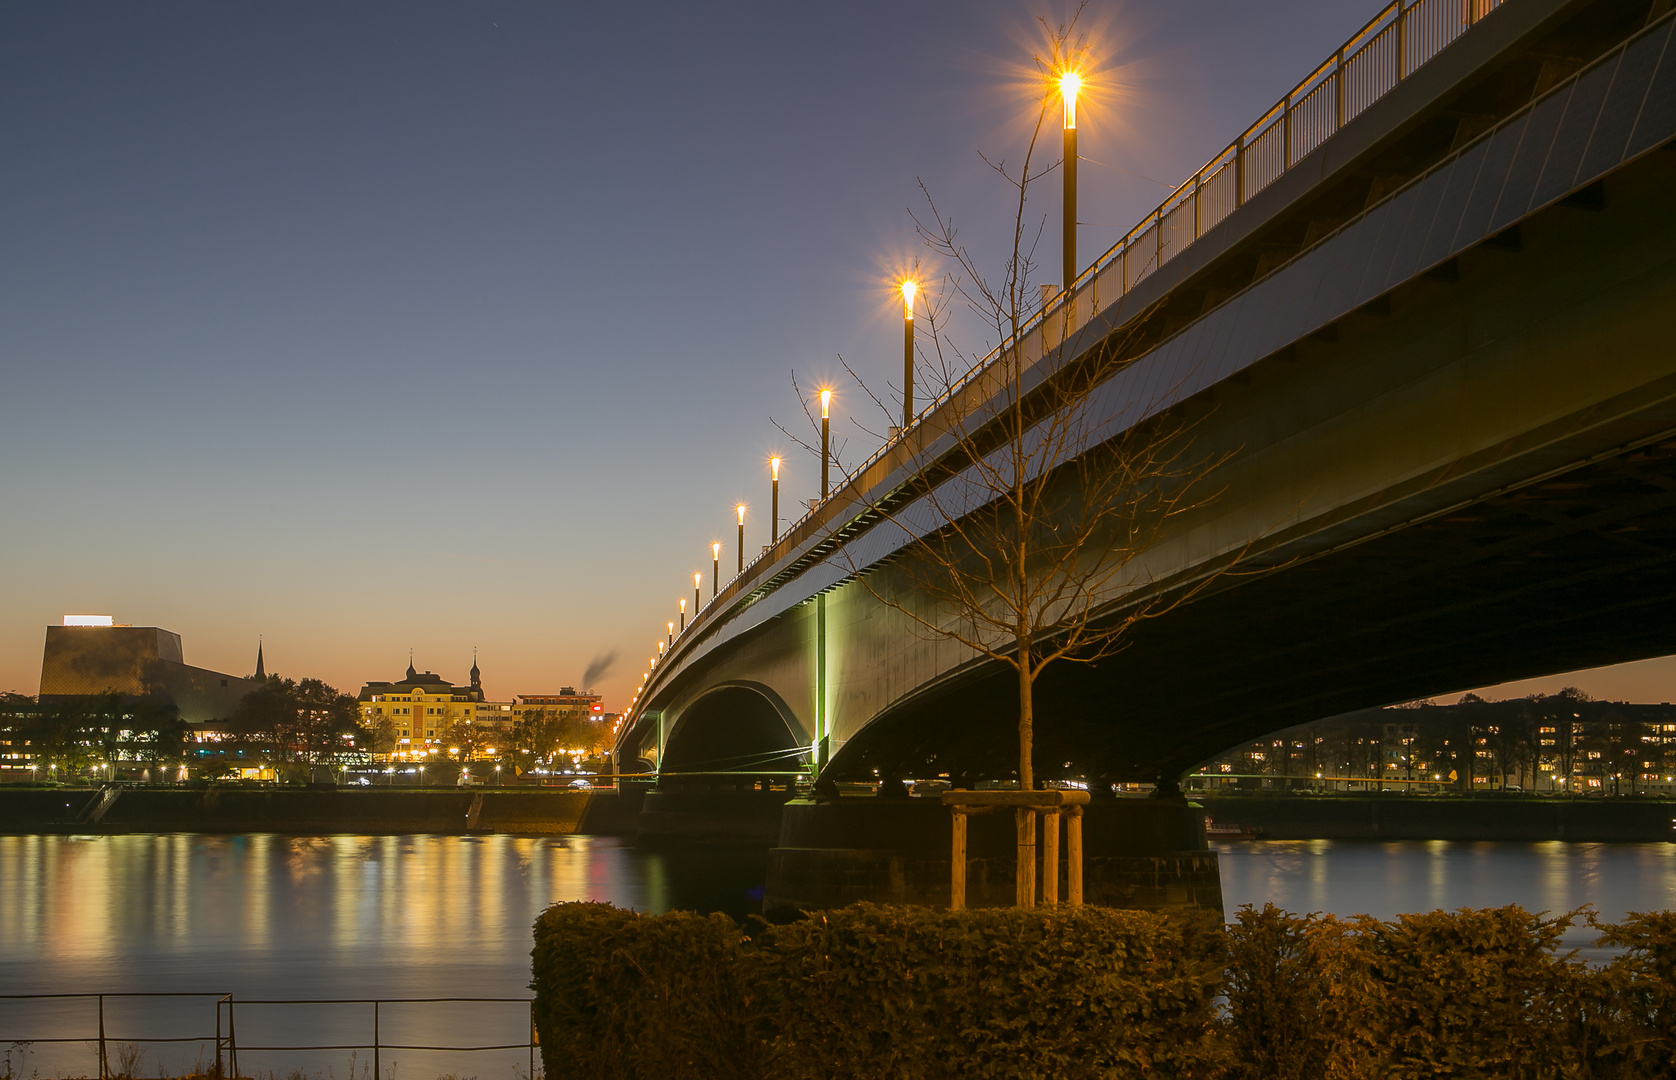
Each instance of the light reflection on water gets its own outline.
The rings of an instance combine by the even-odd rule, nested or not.
[[[1676,843],[1621,843],[1404,841],[1394,842],[1312,840],[1217,843],[1225,912],[1230,922],[1244,903],[1260,909],[1266,901],[1296,913],[1368,914],[1385,920],[1410,913],[1519,904],[1529,910],[1558,915],[1589,904],[1608,922],[1628,912],[1676,908]],[[1582,925],[1567,932],[1563,943],[1591,960],[1606,958],[1590,947],[1597,934]]]
[[[611,838],[424,835],[307,837],[271,835],[136,834],[119,836],[0,836],[0,993],[217,991],[245,998],[528,997],[530,926],[543,908],[559,900],[596,900],[653,912],[679,907],[744,913],[760,895],[764,858],[760,853],[711,852],[698,856],[641,851]],[[382,1041],[458,1044],[523,1041],[528,1012],[457,1005],[381,1011]],[[240,1043],[369,1041],[370,1008],[268,1010],[266,1017],[253,1005],[239,1012]],[[214,1029],[214,1014],[208,1001],[107,1002],[108,1031],[115,1034],[200,1034]],[[90,1004],[68,1003],[51,1007],[0,1001],[0,1039],[97,1031]],[[526,1056],[436,1061],[412,1052],[400,1080],[450,1073],[507,1078]],[[283,1076],[298,1064],[346,1080],[348,1052],[313,1056],[240,1054],[244,1073],[272,1067]],[[88,1070],[96,1060],[84,1046],[36,1047],[25,1071]],[[166,1061],[190,1064],[195,1049],[174,1058],[154,1046],[142,1071],[152,1075]],[[72,1029],[47,1032],[40,1026],[52,1018]]]
[[[1225,909],[1231,917],[1243,903],[1259,907],[1266,901],[1295,912],[1323,911],[1341,915],[1368,914],[1387,919],[1403,913],[1517,903],[1533,911],[1564,912],[1589,903],[1610,920],[1628,911],[1676,907],[1676,843],[1604,844],[1552,842],[1529,843],[1432,841],[1379,842],[1315,840],[1212,844],[1219,855]]]
[[[0,993],[214,990],[248,998],[527,996],[531,922],[547,904],[561,900],[599,900],[647,911],[693,908],[743,914],[759,896],[765,862],[761,853],[652,853],[606,838],[483,836],[329,836],[140,834],[98,837],[0,836]],[[1270,842],[1218,844],[1226,912],[1270,901],[1290,910],[1393,917],[1400,913],[1515,903],[1558,913],[1591,902],[1605,915],[1676,906],[1676,844]],[[527,1013],[450,1004],[381,1012],[384,1042],[517,1042],[524,1038]],[[248,1005],[239,1011],[240,1042],[360,1042],[369,1038],[370,1010],[357,1006],[269,1012]],[[106,1008],[111,1035],[199,1035],[213,1029],[214,1014],[206,1002],[109,1003]],[[526,1069],[524,1052],[470,1057],[385,1052],[383,1079],[422,1080],[444,1073],[506,1080]],[[23,1035],[96,1031],[86,1004],[48,1007],[0,1001],[0,1042]],[[348,1053],[251,1055],[239,1058],[244,1073],[308,1071],[348,1080]],[[34,1047],[22,1072],[87,1072],[95,1060],[86,1046]],[[190,1064],[195,1052],[152,1049],[141,1071]],[[1575,931],[1567,944],[1585,947],[1593,935]]]

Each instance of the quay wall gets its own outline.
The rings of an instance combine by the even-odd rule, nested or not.
[[[1676,801],[1641,797],[1597,798],[1537,797],[1518,798],[1381,795],[1293,795],[1281,797],[1208,796],[1196,793],[1193,801],[1203,806],[1213,825],[1211,839],[1216,839],[1215,827],[1242,826],[1255,832],[1258,839],[1286,840],[1317,839],[1398,840],[1627,842],[1676,841]]]
[[[634,832],[642,795],[640,791],[495,788],[438,789],[264,788],[212,785],[206,788],[126,788],[93,820],[102,794],[97,788],[0,788],[0,833],[80,833],[180,831],[219,833],[260,832],[309,833],[480,833],[628,835]]]

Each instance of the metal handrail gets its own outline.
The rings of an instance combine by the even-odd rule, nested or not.
[[[757,574],[759,564],[775,562],[783,545],[858,476],[865,474],[939,409],[1011,354],[1032,363],[1060,343],[1047,344],[1048,331],[1062,328],[1060,342],[1117,301],[1292,168],[1346,124],[1383,97],[1506,0],[1392,0],[1342,46],[1168,196],[1009,338],[981,359],[917,412],[912,421],[856,467],[843,472],[838,488],[788,525],[780,541],[752,559],[695,612],[679,639],[694,631],[734,583]],[[1173,215],[1192,214],[1183,238],[1166,241]],[[1103,281],[1116,286],[1109,301],[1101,303]],[[638,707],[625,711],[624,726],[641,712]],[[1032,337],[1039,335],[1040,352],[1033,356]],[[1218,184],[1232,188],[1231,199],[1219,192]],[[654,672],[673,656],[673,649],[654,666]]]
[[[69,1043],[94,1043],[97,1047],[99,1080],[112,1080],[107,1047],[110,1042],[134,1044],[215,1043],[214,1080],[239,1077],[234,1008],[240,1006],[308,1006],[359,1004],[372,1006],[372,1043],[296,1044],[272,1045],[242,1044],[246,1051],[310,1051],[371,1050],[373,1077],[381,1076],[381,1050],[464,1052],[527,1049],[529,1054],[529,1080],[535,1080],[537,1036],[532,998],[460,997],[260,999],[237,999],[229,992],[145,992],[0,994],[0,1000],[54,1000],[77,999],[97,1002],[97,1034],[66,1037],[52,1036],[20,1038],[14,1033],[0,1034],[0,1044]],[[380,1007],[393,1004],[434,1004],[438,1003],[516,1004],[528,1008],[529,1034],[527,1042],[465,1046],[394,1043],[380,1039]],[[214,1034],[134,1038],[109,1035],[105,1029],[105,999],[134,999],[138,998],[214,998],[216,1013]],[[222,1027],[222,1008],[226,1008],[227,1023],[225,1036]]]

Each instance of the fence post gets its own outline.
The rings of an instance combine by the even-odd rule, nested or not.
[[[381,1080],[380,1063],[379,1001],[374,1000],[374,1042],[373,1046],[374,1054],[374,1080]]]
[[[1203,170],[1194,177],[1194,193],[1193,238],[1196,242],[1202,235],[1201,213],[1202,195],[1202,184]]]
[[[1056,807],[1045,810],[1042,815],[1043,843],[1043,873],[1042,892],[1043,906],[1051,908],[1058,906],[1058,875],[1061,813]]]
[[[967,816],[962,807],[954,806],[952,811],[951,882],[950,910],[961,910],[965,909],[966,893],[967,849]]]
[[[215,1076],[216,1080],[222,1080],[223,1074],[223,1068],[221,1026],[221,999],[217,998],[215,1002]]]
[[[530,1003],[530,1036],[529,1059],[529,1075],[528,1080],[535,1080],[534,1062],[535,1058],[535,1048],[538,1037],[535,1022],[534,999]]]
[[[229,1065],[232,1077],[236,1078],[240,1075],[237,1060],[236,1022],[234,1010],[234,997],[230,993],[227,997],[228,1007],[228,1033]]]
[[[1068,862],[1067,901],[1070,906],[1079,908],[1083,903],[1083,849],[1082,822],[1083,808],[1079,805],[1074,805],[1069,808],[1067,816],[1067,850]]]
[[[106,1080],[107,1072],[107,1055],[103,1000],[104,994],[99,994],[98,999],[98,1064],[100,1080]]]

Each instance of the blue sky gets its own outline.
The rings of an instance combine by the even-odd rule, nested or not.
[[[1005,194],[978,154],[1016,158],[1028,136],[1024,73],[1041,37],[1030,16],[1066,17],[1064,7],[928,0],[919,3],[769,4],[13,4],[0,9],[0,131],[7,162],[0,212],[0,496],[0,689],[35,691],[44,626],[68,612],[97,612],[182,633],[189,663],[244,673],[262,634],[270,668],[348,687],[398,675],[407,659],[461,681],[476,646],[491,694],[536,693],[577,682],[591,658],[615,651],[620,661],[597,685],[617,708],[714,538],[732,543],[732,504],[751,504],[750,545],[766,540],[766,456],[793,450],[770,422],[799,416],[790,374],[844,384],[836,356],[883,381],[899,356],[900,329],[883,281],[916,251],[909,209],[923,207],[922,180],[985,258],[1004,256]],[[1098,96],[1081,117],[1083,253],[1099,253],[1373,14],[1375,5],[1314,0],[1185,0],[1169,5],[1091,4],[1084,17],[1101,58]],[[789,456],[784,504],[815,494],[815,463]],[[872,448],[839,411],[853,451]],[[1035,212],[1058,214],[1051,184]]]

